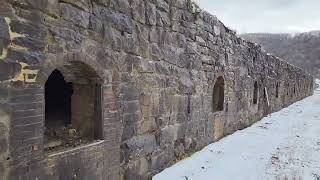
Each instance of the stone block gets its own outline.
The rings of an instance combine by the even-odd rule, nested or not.
[[[157,8],[162,11],[167,12],[168,12],[169,14],[170,10],[169,6],[168,1],[162,0],[156,0]]]
[[[104,26],[104,32],[103,36],[106,41],[110,46],[113,50],[118,51],[120,51],[122,47],[122,42],[123,44],[122,40],[121,33],[115,29],[109,26]]]
[[[110,0],[110,4],[111,8],[112,8],[118,11],[126,14],[129,15],[131,14],[130,2],[127,0]]]
[[[116,13],[108,11],[103,11],[102,17],[106,20],[105,26],[112,26],[116,29],[121,32],[126,32],[130,34],[134,33],[133,32],[133,27],[132,18],[131,20],[128,16],[121,13]]]
[[[185,151],[183,143],[177,143],[175,146],[174,152],[175,156],[175,157],[179,158],[183,157],[183,156],[185,153]]]
[[[12,17],[13,15],[13,11],[10,4],[7,2],[3,1],[0,7],[0,16],[5,17]]]
[[[39,40],[43,40],[45,38],[46,34],[46,30],[44,26],[37,24],[39,25],[29,23],[22,21],[15,20],[11,20],[10,23],[10,28],[13,33],[14,31],[15,37],[27,37],[34,38]]]
[[[168,166],[169,162],[174,158],[174,152],[172,148],[171,148],[166,149],[166,150],[151,157],[151,170],[158,171],[159,169],[163,169],[163,167]]]
[[[174,124],[176,125],[173,125],[163,128],[160,133],[158,139],[159,139],[159,143],[161,147],[163,147],[167,145],[173,145],[176,139],[177,141],[178,137],[179,129],[181,126],[178,124]]]
[[[136,101],[130,101],[124,102],[123,107],[124,112],[129,113],[133,113],[131,114],[136,113],[141,110],[140,109],[139,101],[135,100]]]
[[[5,62],[0,60],[0,81],[3,81],[12,79],[16,76],[15,75],[19,74],[19,73],[21,69],[21,65],[19,63],[15,63]]]
[[[59,16],[60,12],[59,4],[59,0],[48,0],[48,3],[46,8],[46,12],[51,15],[57,17]]]
[[[124,114],[123,117],[123,126],[122,141],[124,141],[129,139],[136,135],[137,135],[137,124],[140,119],[141,119],[141,116],[138,112],[137,114]]]
[[[166,12],[161,11],[157,10],[156,15],[157,22],[157,26],[164,27],[169,27],[171,24],[170,18],[168,13]]]
[[[3,103],[8,102],[9,96],[9,90],[6,88],[8,88],[4,83],[1,87],[0,85],[0,103]],[[0,65],[1,67],[1,62]]]
[[[124,159],[127,161],[134,159],[141,156],[149,154],[157,150],[158,146],[156,142],[155,136],[152,134],[144,134],[146,135],[136,136],[124,142],[123,147],[124,155]]]
[[[0,46],[0,56],[1,56],[3,51],[2,50],[8,46],[10,39],[9,31],[8,27],[9,27],[6,21],[3,17],[0,17],[0,43],[1,41]]]
[[[89,29],[96,32],[100,34],[102,34],[104,29],[102,28],[104,28],[102,20],[97,16],[96,16],[92,14],[91,13],[89,20]]]
[[[102,5],[106,7],[109,7],[111,2],[115,2],[111,0],[93,0],[94,2],[100,5]]]
[[[18,4],[29,7],[30,8],[41,10],[45,9],[46,8],[48,4],[48,0],[44,0],[39,2],[40,1],[34,0],[22,0],[18,2]],[[17,3],[16,1],[15,3]]]
[[[145,4],[143,0],[134,0],[136,1],[132,1],[131,8],[132,6],[132,11],[133,19],[143,24],[147,23],[146,22],[146,14],[145,10],[146,12]]]
[[[172,2],[172,6],[177,7],[181,9],[186,9],[187,7],[187,5],[186,0],[172,0],[171,4]]]
[[[157,9],[155,4],[148,2],[146,2],[146,22],[148,25],[155,26],[156,24],[156,13]]]
[[[18,37],[20,38],[15,38],[12,42],[16,45],[20,46],[29,50],[39,51],[43,51],[45,49],[45,45],[44,41],[41,40],[28,37]]]
[[[143,120],[138,122],[137,127],[137,134],[142,135],[140,134],[150,133],[154,132],[157,128],[157,125],[154,118],[152,117],[150,118],[144,118]]]
[[[213,133],[213,141],[216,141],[222,138],[224,133],[224,127],[223,118],[219,115],[214,115],[213,119],[214,118],[213,126],[214,124]]]
[[[6,138],[2,137],[0,140],[0,156],[1,158],[1,154],[5,152],[7,152],[8,148],[8,142]]]
[[[136,36],[132,34],[124,33],[123,40],[123,48],[126,53],[133,54],[138,54],[137,38]]]
[[[88,12],[89,11],[90,11],[91,4],[89,3],[91,3],[90,0],[79,0],[75,1],[71,0],[60,0],[60,3],[64,3],[69,4],[74,7],[76,7],[83,10]]]
[[[179,82],[179,90],[181,94],[192,94],[194,91],[194,84],[190,78],[190,75],[186,74],[184,74],[184,75],[180,77]]]
[[[76,8],[70,4],[62,3],[60,3],[61,15],[63,19],[72,23],[77,26],[84,28],[88,28],[89,26],[89,20],[90,14],[85,11],[84,11],[80,9]],[[81,2],[79,1],[74,1],[77,2]]]

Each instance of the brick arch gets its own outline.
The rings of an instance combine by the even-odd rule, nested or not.
[[[73,78],[67,75],[70,74],[70,70],[68,70],[67,66],[71,66],[74,64],[83,64],[88,69],[92,72],[92,76],[96,76],[96,80],[102,83],[105,76],[104,71],[100,64],[94,59],[81,52],[69,52],[69,53],[50,55],[48,55],[46,62],[42,65],[40,69],[35,83],[41,86],[44,86],[48,78],[53,71],[57,69],[58,70],[62,72],[65,77],[68,78]]]
[[[57,170],[54,175],[64,175],[65,172],[72,173],[87,162],[82,162],[65,165],[65,157],[74,156],[76,160],[82,158],[89,159],[89,154],[93,154],[97,152],[104,154],[100,156],[95,160],[103,162],[103,167],[108,172],[108,176],[111,174],[118,176],[120,169],[120,123],[119,108],[117,105],[117,98],[114,91],[112,82],[103,81],[108,77],[107,72],[98,62],[95,58],[92,58],[81,52],[68,52],[70,53],[52,54],[47,54],[47,57],[41,65],[37,69],[38,73],[35,82],[27,84],[14,92],[11,93],[14,101],[24,104],[25,110],[31,110],[33,114],[26,117],[20,117],[21,112],[14,115],[20,118],[26,118],[25,123],[34,122],[30,128],[36,140],[26,142],[24,146],[32,148],[30,155],[36,157],[40,160],[52,164],[52,161],[58,167],[63,167],[67,170]],[[45,85],[49,77],[55,70],[59,70],[67,80],[70,71],[69,66],[73,64],[85,66],[85,69],[89,70],[95,78],[99,80],[98,84],[101,85],[101,106],[99,110],[102,115],[98,126],[101,132],[99,132],[98,137],[82,146],[71,148],[66,151],[62,150],[58,153],[53,152],[54,156],[45,151],[45,130],[46,126],[45,121]],[[10,147],[15,154],[10,157],[15,160],[20,158],[20,153],[26,154],[24,149],[18,152],[20,144],[15,143],[11,143]],[[25,137],[9,134],[10,142],[24,141]],[[16,124],[11,124],[11,130],[18,135],[21,128],[12,128]],[[119,79],[119,75],[115,74],[113,78],[117,82]],[[88,104],[81,102],[74,104]],[[109,163],[110,159],[112,159],[112,163]],[[36,108],[34,104],[36,102]],[[14,169],[12,172],[16,172]]]
[[[44,96],[43,103],[45,108],[44,115],[44,128],[44,150],[50,153],[52,149],[67,148],[60,144],[68,144],[67,138],[61,138],[63,133],[58,134],[62,129],[71,128],[74,132],[80,141],[90,143],[96,140],[104,140],[103,129],[103,88],[104,84],[103,71],[95,60],[82,53],[74,52],[55,55],[53,56],[49,55],[47,60],[40,69],[40,73],[36,80],[37,84],[42,88],[43,86]],[[59,139],[60,145],[56,145],[57,139]],[[76,143],[71,146],[77,146],[82,143]]]

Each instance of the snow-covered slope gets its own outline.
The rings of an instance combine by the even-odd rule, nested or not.
[[[320,180],[320,91],[318,88],[313,96],[309,97],[265,118],[251,127],[235,133],[219,141],[208,146],[201,151],[169,168],[154,177],[153,180],[275,180],[291,180],[295,179],[300,180]]]

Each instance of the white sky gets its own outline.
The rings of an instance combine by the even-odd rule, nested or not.
[[[215,15],[227,26],[235,30],[239,33],[270,32],[271,33],[292,33],[309,31],[314,30],[320,30],[320,0],[193,0],[200,5],[200,7]]]

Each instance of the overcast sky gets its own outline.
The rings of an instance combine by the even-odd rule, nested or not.
[[[200,7],[215,15],[227,26],[235,30],[239,33],[268,32],[273,33],[292,33],[309,31],[314,30],[320,30],[320,0],[193,0],[200,5]]]

